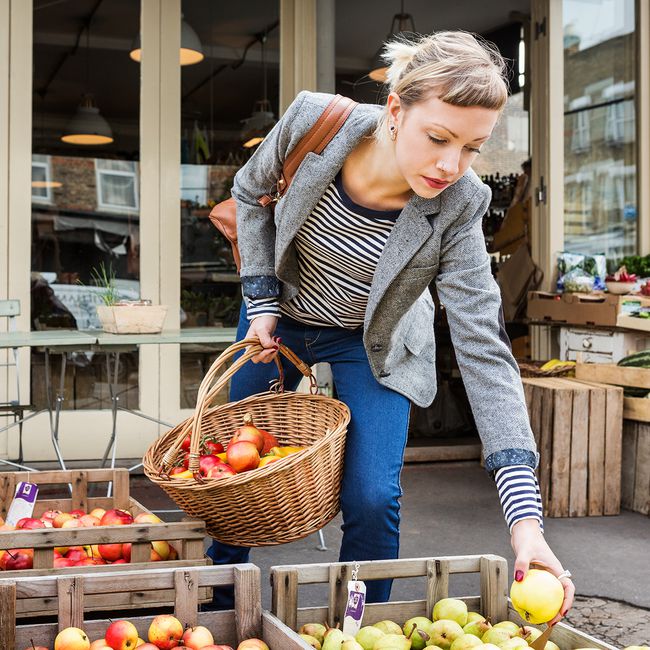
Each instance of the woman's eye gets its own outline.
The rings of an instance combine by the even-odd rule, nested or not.
[[[469,147],[467,147],[468,150],[473,153],[480,154],[481,152],[481,150],[477,148]]]
[[[429,135],[429,138],[433,143],[441,145],[446,143],[446,140],[436,138],[436,137]]]

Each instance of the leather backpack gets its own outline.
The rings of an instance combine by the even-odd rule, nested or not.
[[[338,132],[357,103],[346,97],[337,94],[327,106],[317,121],[289,155],[285,161],[279,178],[276,183],[275,190],[260,197],[257,201],[264,207],[269,206],[273,207],[284,195],[290,185],[297,170],[307,153],[312,152],[320,154],[331,140]],[[232,197],[214,206],[210,213],[209,217],[214,226],[218,229],[231,244],[233,252],[233,257],[239,273],[241,262],[237,241],[236,203]]]

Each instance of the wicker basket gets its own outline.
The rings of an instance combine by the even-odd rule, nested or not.
[[[295,541],[319,530],[338,513],[346,433],[350,415],[348,407],[340,401],[320,395],[282,391],[283,372],[279,359],[280,381],[267,393],[257,394],[237,402],[213,406],[212,401],[238,369],[262,350],[257,339],[248,339],[229,346],[215,361],[200,386],[194,415],[155,441],[144,456],[145,474],[157,484],[190,516],[204,520],[209,535],[222,542],[242,546],[266,546]],[[215,438],[225,446],[247,412],[251,413],[257,426],[273,433],[283,445],[306,446],[305,450],[287,457],[280,463],[271,463],[262,468],[220,479],[204,479],[198,473],[199,449],[204,438]],[[190,470],[194,471],[194,479],[172,479],[166,474],[181,455],[180,448],[182,441],[191,431]],[[316,388],[310,368],[284,346],[280,345],[280,352],[291,361],[310,379],[313,392]],[[246,348],[245,352],[217,379],[217,373],[234,354]]]

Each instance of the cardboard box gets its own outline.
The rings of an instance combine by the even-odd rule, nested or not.
[[[584,294],[576,293],[567,293],[559,294],[533,291],[528,293],[528,302],[527,315],[531,321],[565,324],[613,327],[617,326],[635,329],[646,329],[642,327],[630,327],[638,321],[644,320],[628,316],[643,307],[650,307],[650,297],[635,295],[617,295],[605,293]],[[628,324],[622,325],[618,320],[622,318]]]

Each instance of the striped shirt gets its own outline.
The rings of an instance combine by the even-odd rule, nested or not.
[[[300,273],[300,287],[297,296],[280,305],[278,298],[260,299],[247,299],[247,315],[250,321],[261,315],[288,316],[293,319],[313,326],[355,328],[363,325],[369,292],[376,267],[386,242],[401,210],[379,211],[356,204],[344,191],[340,171],[296,235],[295,241]],[[501,468],[496,471],[495,478],[506,521],[510,530],[517,521],[528,518],[537,519],[543,527],[540,492],[534,472],[531,467],[518,465]]]

